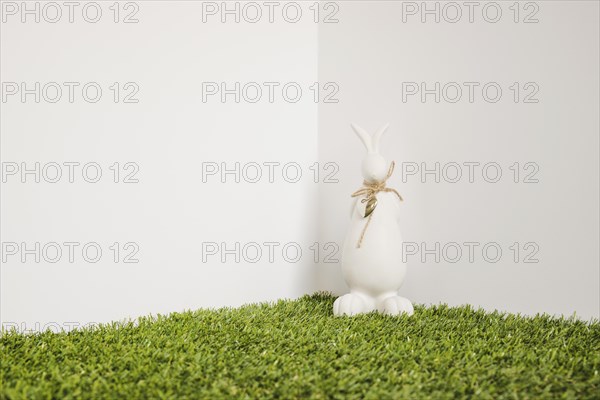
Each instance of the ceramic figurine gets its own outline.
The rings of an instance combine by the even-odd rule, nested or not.
[[[355,198],[352,206],[350,227],[345,240],[341,262],[344,278],[350,289],[350,293],[337,298],[333,306],[334,316],[353,315],[375,311],[392,315],[413,314],[413,304],[407,299],[398,295],[398,291],[404,280],[407,268],[402,256],[402,241],[399,217],[402,198],[396,190],[386,187],[386,181],[393,173],[394,163],[388,164],[380,154],[380,141],[389,124],[384,125],[371,136],[365,130],[351,123],[352,128],[366,147],[367,153],[362,162],[363,187],[351,195]]]

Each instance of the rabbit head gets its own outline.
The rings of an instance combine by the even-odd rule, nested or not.
[[[387,177],[388,170],[389,166],[385,159],[379,154],[379,143],[382,135],[388,128],[389,124],[386,124],[376,131],[372,136],[363,129],[355,124],[351,124],[351,127],[364,144],[367,150],[367,154],[363,160],[361,168],[363,177],[365,181],[370,183],[383,182]]]

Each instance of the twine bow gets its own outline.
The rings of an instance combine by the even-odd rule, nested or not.
[[[380,182],[375,182],[371,183],[363,180],[363,187],[352,194],[351,197],[356,197],[366,195],[366,197],[360,201],[363,203],[367,202],[364,218],[369,217],[362,231],[361,235],[357,244],[357,248],[360,248],[367,229],[371,221],[373,213],[377,205],[377,200],[376,195],[380,192],[392,192],[397,195],[401,202],[403,199],[399,193],[395,189],[386,187],[386,182],[391,176],[394,170],[395,163],[393,160],[389,168],[386,178]]]

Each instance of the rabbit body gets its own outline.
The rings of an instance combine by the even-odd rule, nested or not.
[[[369,295],[374,296],[398,290],[403,282],[406,272],[406,263],[402,263],[402,239],[399,224],[400,201],[394,193],[379,193],[377,196],[378,204],[372,216],[360,247],[356,247],[368,219],[364,217],[364,211],[365,205],[358,198],[352,212],[350,227],[345,239],[342,256],[342,271],[346,282],[350,288],[358,290]]]
[[[413,307],[409,300],[399,296],[398,292],[405,278],[407,267],[403,259],[403,247],[399,222],[400,204],[399,195],[393,191],[380,191],[376,194],[377,204],[370,217],[365,217],[366,194],[356,198],[352,209],[350,227],[345,239],[342,256],[342,272],[345,280],[351,291],[347,294],[340,297],[334,302],[334,316],[353,315],[375,311],[393,315],[405,314],[412,315]],[[387,125],[376,132],[372,137],[359,127],[351,125],[366,146],[368,153],[363,161],[362,172],[366,183],[382,183],[388,178],[385,160],[378,153],[378,142]]]

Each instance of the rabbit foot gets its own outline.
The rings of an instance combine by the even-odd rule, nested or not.
[[[372,311],[369,310],[365,301],[361,296],[355,293],[349,293],[339,297],[335,301],[333,307],[334,316],[341,316],[346,315],[351,316]]]
[[[381,306],[380,308],[383,314],[395,316],[403,314],[407,314],[408,316],[413,315],[414,309],[412,303],[406,298],[394,295],[386,298],[381,302]]]

